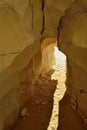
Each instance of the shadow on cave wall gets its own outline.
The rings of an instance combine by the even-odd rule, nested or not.
[[[57,130],[86,130],[85,126],[84,125],[83,121],[79,116],[77,113],[77,112],[74,111],[71,105],[72,105],[71,102],[71,97],[69,95],[65,95],[61,101],[59,103],[59,124]]]

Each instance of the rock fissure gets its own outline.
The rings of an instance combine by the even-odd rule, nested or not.
[[[72,15],[75,15],[87,13],[86,9],[85,11],[81,10],[83,11],[79,11]]]
[[[34,22],[33,24],[34,20],[34,16],[33,5],[31,5],[32,13],[32,29],[33,31],[33,26]]]
[[[4,54],[0,54],[0,56],[2,56],[13,55],[19,54],[21,52],[9,52],[11,53]]]
[[[87,76],[87,63],[86,59],[87,55],[87,13],[87,0],[65,0],[67,1],[61,0],[32,0],[0,0],[0,96],[0,130],[4,130],[7,127],[13,125],[16,119],[17,119],[18,113],[20,109],[25,103],[25,102],[31,98],[35,90],[35,85],[37,82],[39,75],[48,70],[54,63],[53,57],[54,45],[57,38],[57,44],[60,50],[66,54],[67,58],[67,81],[66,86],[67,90],[64,98],[64,102],[70,95],[70,101],[71,107],[77,109],[75,110],[86,123],[87,119],[87,90],[86,86]],[[75,107],[76,104],[76,108]]]
[[[42,26],[41,35],[43,35],[44,31],[45,27],[44,29],[45,25],[45,17],[44,12],[45,4],[45,0],[42,0],[42,12],[43,16],[41,17],[43,17],[43,21]]]
[[[29,6],[31,6],[31,2],[32,4],[31,0],[29,0]]]

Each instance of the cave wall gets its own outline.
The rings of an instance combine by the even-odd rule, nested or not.
[[[43,17],[42,8],[42,2],[39,0],[35,1],[23,0],[0,0],[0,130],[6,129],[10,127],[14,122],[17,119],[18,113],[21,108],[28,99],[32,96],[34,89],[34,85],[40,72],[41,62],[41,58],[42,56],[40,48],[40,35],[43,27],[42,26],[42,20],[43,22],[42,15]],[[39,27],[38,25],[39,22]]]
[[[87,106],[84,104],[87,104],[86,95],[87,97],[86,90],[87,69],[86,54],[87,50],[86,49],[87,45],[86,44],[87,38],[86,40],[87,31],[86,24],[87,20],[86,13],[87,4],[86,0],[71,0],[0,0],[0,130],[8,129],[14,122],[17,118],[19,111],[25,102],[30,98],[31,98],[34,90],[35,84],[37,80],[39,74],[41,73],[44,66],[42,67],[43,62],[42,61],[42,55],[46,56],[45,49],[49,44],[50,40],[43,45],[43,39],[48,38],[56,38],[58,34],[58,45],[60,49],[67,55],[67,62],[68,62],[67,66],[68,70],[67,77],[71,77],[67,79],[67,89],[68,93],[72,95],[72,102],[74,109],[77,110],[86,123]],[[54,40],[51,39],[52,44]],[[58,31],[58,27],[60,28]],[[46,62],[45,63],[46,66]]]
[[[55,60],[54,51],[55,51],[54,47],[57,46],[56,39],[54,38],[46,38],[42,41],[41,45],[42,59],[41,73],[45,73],[49,71],[51,68],[52,70],[54,63],[55,65]]]
[[[65,16],[62,17],[60,21],[59,34],[59,38],[58,43],[60,50],[64,52],[66,54],[67,58],[67,83],[66,81],[67,89],[67,93],[72,96],[71,97],[72,106],[79,114],[84,121],[86,126],[87,124],[87,1],[83,0],[76,0],[78,1],[74,1],[70,8],[66,10]]]

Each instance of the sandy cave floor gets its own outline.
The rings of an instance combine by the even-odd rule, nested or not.
[[[27,102],[24,106],[23,108],[24,108],[22,112],[25,113],[23,117],[22,117],[19,115],[18,119],[11,130],[86,130],[84,126],[83,122],[76,112],[72,109],[71,105],[70,98],[68,95],[64,96],[64,94],[66,90],[65,84],[66,76],[66,58],[56,47],[55,49],[54,56],[55,54],[56,64],[52,67],[54,68],[47,73],[46,73],[39,76],[37,84],[36,84],[34,93],[32,99]],[[24,112],[24,109],[26,110],[28,111]]]
[[[42,75],[41,74],[36,85],[34,95],[31,101],[30,99],[24,106],[24,108],[27,108],[27,114],[23,117],[19,116],[19,117],[14,126],[11,130],[85,130],[83,123],[79,116],[72,110],[70,103],[70,97],[66,96],[65,96],[62,101],[61,98],[63,97],[65,90],[65,70],[60,70],[53,71],[55,70],[51,70],[47,73]],[[61,99],[60,105],[59,107],[59,102]],[[58,126],[59,124],[59,128]]]
[[[34,95],[31,100],[30,100],[25,104],[24,108],[27,108],[27,112],[29,115],[22,117],[20,115],[15,125],[11,130],[56,130],[58,126],[58,111],[59,113],[58,106],[58,102],[62,97],[64,93],[65,89],[65,84],[64,86],[61,80],[64,79],[64,73],[61,72],[61,76],[59,71],[50,70],[48,73],[41,75],[40,76],[36,85]],[[63,85],[62,89],[64,90],[59,89],[59,88],[58,84]],[[59,74],[60,76],[60,81],[58,81],[58,76]]]

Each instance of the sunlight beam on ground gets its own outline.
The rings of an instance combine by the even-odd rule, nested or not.
[[[59,110],[59,102],[63,97],[64,94],[66,90],[65,84],[66,76],[66,56],[64,54],[59,51],[57,47],[53,48],[55,49],[54,54],[55,62],[55,66],[54,64],[53,69],[56,71],[52,74],[51,79],[54,80],[58,80],[58,82],[55,93],[54,94],[54,102],[53,107],[52,114],[49,125],[47,130],[57,130],[58,126],[58,122]]]

